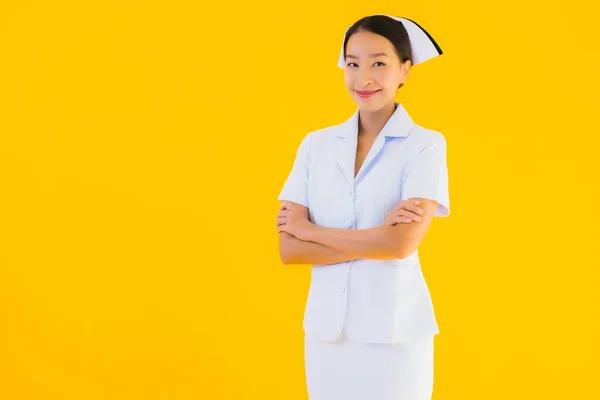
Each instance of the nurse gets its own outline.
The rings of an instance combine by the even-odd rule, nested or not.
[[[281,259],[284,264],[311,264],[311,279],[304,317],[306,382],[310,400],[430,400],[433,392],[434,337],[439,332],[429,291],[421,269],[418,248],[434,218],[448,216],[450,212],[445,137],[440,133],[420,126],[413,121],[401,103],[395,101],[395,95],[408,78],[411,67],[442,54],[441,49],[429,34],[415,22],[408,19],[383,15],[374,15],[360,19],[346,30],[337,66],[344,69],[345,86],[357,106],[356,112],[344,122],[311,132],[301,141],[291,170],[278,197],[282,202],[277,218]]]

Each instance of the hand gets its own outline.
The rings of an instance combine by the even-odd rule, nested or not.
[[[386,216],[384,223],[386,225],[395,225],[399,223],[410,223],[414,221],[420,221],[421,219],[418,215],[423,214],[423,210],[418,207],[419,201],[417,200],[407,199],[399,202]]]
[[[306,240],[306,239],[312,228],[314,228],[314,224],[310,222],[308,208],[296,203],[285,201],[282,204],[277,215],[277,228],[278,232],[286,232],[301,240]]]

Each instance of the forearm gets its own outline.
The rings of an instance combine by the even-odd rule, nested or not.
[[[338,250],[319,243],[300,240],[294,236],[286,232],[279,233],[279,243],[281,259],[286,264],[316,264],[323,265],[332,264],[354,260],[361,257]]]
[[[374,228],[353,230],[342,229],[314,226],[306,240],[323,245],[358,258],[365,258],[383,260],[396,258],[400,258],[400,250],[396,240],[389,233],[390,226],[383,225]]]

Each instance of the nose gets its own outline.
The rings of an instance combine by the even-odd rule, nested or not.
[[[369,68],[359,68],[359,70],[357,76],[357,80],[356,82],[360,88],[364,88],[371,84],[373,80],[372,75]]]

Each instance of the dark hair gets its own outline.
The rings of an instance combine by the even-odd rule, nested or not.
[[[347,42],[352,35],[360,31],[368,31],[384,37],[392,43],[400,60],[403,63],[410,59],[412,64],[412,54],[410,40],[407,32],[403,24],[399,21],[384,15],[371,15],[363,18],[354,23],[346,32],[343,45],[343,51],[344,59],[346,55]],[[399,88],[403,86],[401,83]]]

